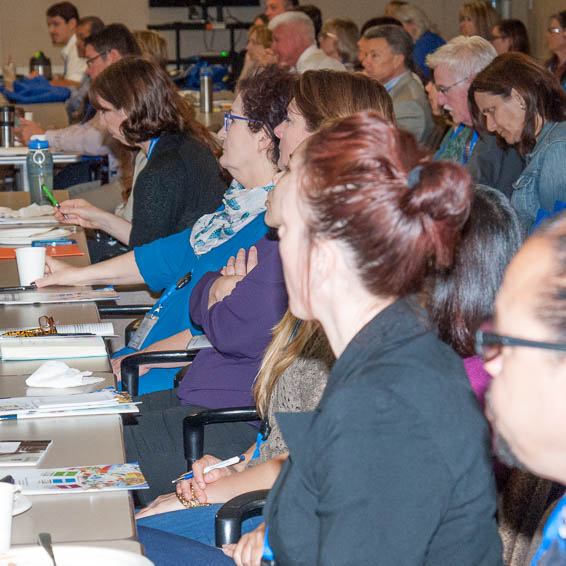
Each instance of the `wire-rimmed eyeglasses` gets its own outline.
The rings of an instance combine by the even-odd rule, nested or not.
[[[463,78],[448,86],[440,86],[436,83],[436,88],[438,92],[445,96],[452,88],[464,82],[469,79],[469,76],[467,76]]]

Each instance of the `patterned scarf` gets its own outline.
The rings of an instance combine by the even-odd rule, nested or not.
[[[266,194],[273,188],[273,184],[246,189],[234,179],[223,197],[223,208],[213,213],[201,216],[195,223],[191,232],[190,242],[196,255],[201,255],[222,244],[253,220],[258,215],[266,210],[265,206]]]

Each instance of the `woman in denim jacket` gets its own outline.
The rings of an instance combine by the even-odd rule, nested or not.
[[[566,96],[555,76],[533,59],[523,54],[514,52],[500,55],[474,79],[468,94],[471,113],[476,129],[495,133],[500,143],[515,147],[519,154],[525,161],[526,167],[513,185],[511,200],[519,215],[526,230],[530,231],[540,208],[552,210],[556,200],[566,201]]]

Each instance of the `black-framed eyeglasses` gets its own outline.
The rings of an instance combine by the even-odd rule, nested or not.
[[[86,63],[87,67],[91,67],[94,61],[101,57],[106,56],[108,53],[108,51],[104,51],[99,54],[95,56],[88,59],[87,59]]]
[[[247,121],[253,123],[257,123],[263,125],[267,130],[272,139],[275,139],[275,134],[273,130],[270,125],[261,120],[253,119],[247,117],[235,115],[230,113],[225,113],[224,118],[224,128],[226,132],[228,132],[234,120],[240,120]]]
[[[463,78],[448,86],[439,86],[437,83],[436,86],[437,91],[445,96],[452,88],[464,82],[469,79],[469,76],[467,76]]]
[[[492,35],[491,37],[492,41],[498,40],[507,39],[508,36],[504,35]]]
[[[517,347],[526,347],[549,350],[566,352],[566,343],[555,343],[530,340],[501,335],[491,332],[487,332],[480,329],[476,334],[475,346],[477,355],[481,357],[484,361],[491,361],[500,355],[501,351],[504,346]]]

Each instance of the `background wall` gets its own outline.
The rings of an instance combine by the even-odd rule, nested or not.
[[[9,53],[13,56],[18,67],[26,67],[34,51],[43,50],[50,58],[53,65],[60,64],[59,49],[52,46],[45,22],[45,11],[55,0],[0,0],[0,62],[5,63]],[[132,29],[145,28],[146,25],[188,20],[188,10],[177,8],[148,8],[148,0],[74,0],[81,15],[99,15],[106,23],[122,22]],[[520,18],[528,25],[537,56],[546,57],[544,30],[548,24],[549,15],[564,8],[564,0],[512,0],[512,17]],[[324,19],[347,15],[360,25],[369,18],[381,15],[388,0],[312,0],[322,10]],[[464,0],[414,0],[427,13],[446,40],[459,33],[458,18],[458,8]],[[223,30],[202,32],[181,32],[181,51],[183,56],[209,51],[217,52],[229,49],[229,34]],[[244,21],[251,21],[263,8],[232,8],[224,11],[227,22],[231,17]],[[169,42],[170,58],[174,57],[174,32],[162,32]],[[244,48],[246,41],[246,32],[237,33],[238,48]],[[211,9],[210,15],[216,15]],[[266,1],[261,0],[264,7]],[[307,3],[311,0],[302,0]]]

